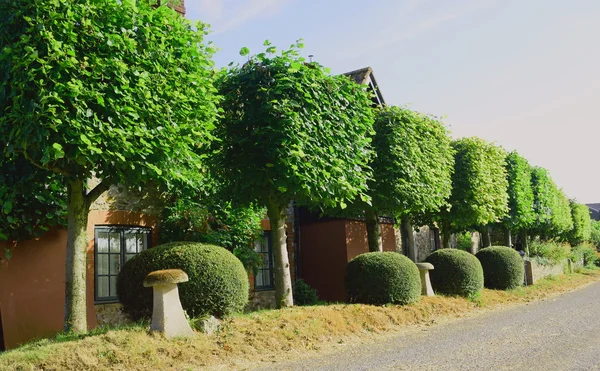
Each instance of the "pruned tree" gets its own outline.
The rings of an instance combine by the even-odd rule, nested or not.
[[[209,133],[216,116],[216,98],[212,81],[212,48],[204,43],[205,27],[201,24],[193,25],[165,6],[155,8],[144,2],[109,0],[58,1],[50,0],[0,0],[0,139],[6,156],[22,156],[38,168],[58,174],[62,177],[67,192],[68,230],[66,279],[65,329],[80,333],[87,331],[85,277],[86,273],[87,221],[90,204],[112,184],[123,183],[140,185],[149,180],[170,184],[174,182],[185,183],[197,178],[203,160],[199,154],[208,145]],[[87,189],[87,180],[94,176],[100,183],[92,189]]]
[[[506,235],[506,246],[512,246],[512,237],[513,233],[520,233],[524,251],[527,250],[527,230],[532,227],[536,219],[536,215],[534,209],[534,196],[531,179],[531,167],[526,159],[520,155],[515,151],[509,153],[506,159],[506,165],[508,184],[508,201],[509,211],[502,221]]]
[[[452,180],[453,187],[449,202],[450,208],[442,208],[438,216],[442,231],[443,247],[450,247],[450,236],[452,232],[484,227],[491,223],[499,222],[508,212],[508,196],[507,192],[508,184],[505,165],[506,152],[500,147],[476,137],[457,139],[452,143],[455,153],[455,169]]]
[[[570,206],[573,223],[573,227],[567,234],[566,240],[573,246],[578,245],[586,241],[590,241],[592,232],[592,221],[589,208],[585,205],[579,203],[575,200],[570,200]]]
[[[446,127],[433,117],[415,112],[405,108],[395,107],[387,107],[377,111],[374,128],[373,145],[376,155],[371,165],[373,169],[373,178],[369,185],[369,193],[372,198],[372,206],[367,205],[365,214],[368,230],[369,251],[382,251],[381,235],[379,221],[379,214],[395,215],[401,222],[403,243],[411,258],[415,260],[412,233],[411,218],[416,214],[437,212],[446,203],[452,188],[452,173],[454,169],[454,157],[449,132]]]
[[[549,172],[545,169],[540,167],[534,167],[532,171],[532,185],[534,193],[534,208],[536,215],[536,221],[532,230],[543,239],[552,238],[562,238],[562,236],[573,228],[573,223],[569,199],[565,195],[556,185],[552,179]]]
[[[316,207],[342,207],[357,197],[368,200],[365,194],[367,180],[370,176],[368,165],[372,153],[369,143],[369,134],[372,130],[373,118],[369,97],[364,88],[343,76],[330,76],[326,69],[316,63],[306,63],[297,50],[303,46],[299,42],[289,50],[277,55],[274,47],[265,42],[268,51],[251,57],[241,66],[232,66],[220,80],[219,89],[223,97],[223,116],[217,131],[221,146],[214,162],[216,173],[220,174],[233,198],[246,203],[255,201],[265,206],[270,220],[275,270],[275,294],[278,307],[293,306],[293,300],[285,231],[287,208],[292,200],[301,205]],[[242,48],[241,55],[248,55],[248,48]]]

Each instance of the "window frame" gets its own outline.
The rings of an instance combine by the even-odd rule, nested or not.
[[[269,263],[268,267],[264,268],[262,266],[258,269],[259,273],[254,276],[254,291],[269,291],[275,289],[274,276],[274,262],[272,244],[271,235],[271,231],[264,231],[262,237],[267,243],[267,251]],[[270,285],[257,285],[257,275],[264,271],[268,271],[270,281]],[[260,252],[255,250],[258,254],[263,254],[266,252],[261,250]]]
[[[97,296],[99,292],[98,287],[99,277],[109,277],[109,292],[110,290],[110,278],[119,275],[111,274],[110,269],[110,258],[109,261],[109,269],[108,273],[99,275],[98,262],[99,264],[99,255],[119,255],[119,273],[126,261],[127,252],[126,251],[126,238],[125,236],[127,232],[135,231],[135,233],[140,233],[145,235],[146,250],[152,247],[152,228],[150,227],[135,225],[94,225],[94,304],[104,304],[119,303],[118,295],[102,297]],[[109,246],[109,253],[99,253],[98,248],[98,233],[119,233],[120,251],[112,253],[111,254]],[[136,255],[140,253],[142,251],[137,251]]]

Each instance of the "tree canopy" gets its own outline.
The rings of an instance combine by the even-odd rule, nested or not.
[[[509,211],[503,221],[504,225],[508,227],[510,230],[517,231],[530,228],[535,221],[536,216],[534,210],[534,195],[531,180],[531,167],[526,159],[520,155],[515,151],[509,153],[506,159],[506,164],[508,183],[508,203]]]
[[[369,190],[374,208],[381,212],[401,216],[436,211],[447,202],[452,186],[451,176],[454,170],[454,157],[448,130],[433,117],[403,108],[390,106],[382,109],[377,113],[374,128],[373,147],[377,155],[372,162],[373,179],[370,183]]]
[[[371,176],[367,166],[371,156],[368,133],[372,131],[373,116],[369,108],[370,100],[364,88],[344,76],[330,76],[325,68],[315,63],[307,63],[298,53],[299,43],[278,55],[274,47],[269,45],[266,52],[251,57],[245,64],[230,68],[219,82],[219,90],[223,97],[221,105],[224,113],[216,135],[223,145],[218,155],[217,170],[227,182],[231,194],[247,202],[257,200],[264,204],[269,201],[287,204],[291,199],[302,205],[319,205],[335,207],[365,193],[367,180]]]
[[[449,202],[451,206],[449,210],[442,209],[440,216],[444,228],[459,231],[486,225],[498,221],[508,213],[508,195],[507,191],[508,185],[505,164],[506,153],[502,148],[475,137],[454,140],[452,144],[455,151],[455,169],[453,177],[453,187]]]
[[[570,200],[570,205],[573,227],[566,236],[568,241],[573,247],[582,243],[582,242],[591,240],[592,234],[592,221],[589,208],[585,205],[579,203],[575,200]]]

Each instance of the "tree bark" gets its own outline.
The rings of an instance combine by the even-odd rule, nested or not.
[[[450,229],[448,225],[444,225],[442,228],[442,248],[449,248],[451,247],[450,242],[451,236]]]
[[[483,245],[484,247],[488,247],[491,246],[491,242],[490,229],[488,226],[484,226],[486,227],[483,227],[481,233],[483,241]]]
[[[275,294],[277,308],[288,307],[293,307],[293,298],[291,278],[290,267],[287,248],[285,225],[286,217],[286,207],[273,202],[270,202],[266,209],[270,220],[274,264]]]
[[[526,254],[526,256],[529,256],[529,251],[528,234],[527,230],[523,229],[521,232],[521,241],[522,249]]]
[[[401,232],[403,249],[406,253],[406,256],[412,260],[413,262],[417,262],[417,254],[415,250],[414,238],[413,227],[410,218],[405,217],[401,219]]]
[[[85,191],[84,182],[80,180],[73,180],[68,183],[67,188],[67,192],[68,202],[67,206],[68,218],[68,233],[66,261],[65,297],[64,328],[65,332],[83,333],[87,332],[86,274],[87,229],[87,223],[89,207],[84,193]]]
[[[366,226],[367,230],[368,240],[369,252],[383,252],[382,240],[381,227],[378,216],[376,211],[368,207],[365,211]]]
[[[505,242],[506,246],[513,248],[512,239],[512,233],[510,229],[508,228],[506,228],[504,232],[505,232],[504,238],[505,236]]]

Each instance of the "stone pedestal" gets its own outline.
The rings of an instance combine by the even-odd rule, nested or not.
[[[422,288],[421,293],[424,296],[434,296],[434,292],[432,288],[429,275],[429,271],[434,269],[433,265],[429,263],[416,263],[420,273],[421,283]]]

